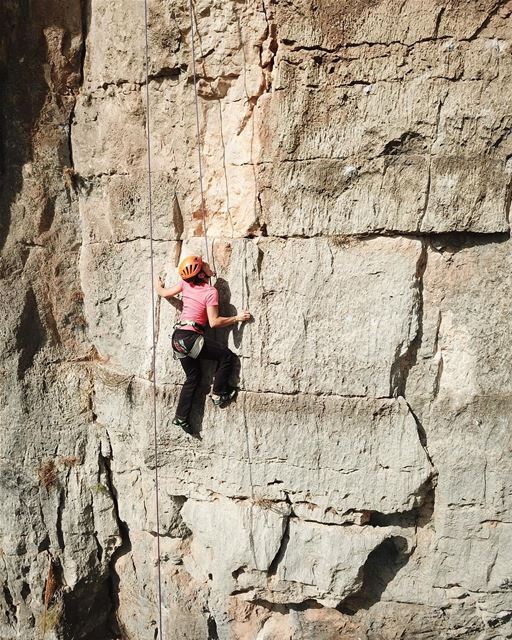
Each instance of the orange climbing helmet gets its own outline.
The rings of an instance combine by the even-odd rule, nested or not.
[[[191,278],[200,273],[203,265],[203,261],[201,256],[188,256],[182,260],[178,268],[179,274],[183,280],[187,280]]]

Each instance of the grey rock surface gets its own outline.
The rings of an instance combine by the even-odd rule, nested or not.
[[[149,232],[143,4],[137,1],[34,0],[28,5],[6,0],[1,7],[0,288],[1,292],[0,465],[0,639],[147,640],[158,637],[186,640],[364,640],[433,639],[495,640],[512,637],[511,349],[510,345],[512,114],[509,100],[512,2],[501,0],[320,1],[194,2],[198,100],[205,206],[201,211],[188,3],[149,0],[149,82],[152,165],[153,243]],[[228,316],[249,307],[254,321],[214,335],[239,355],[238,400],[221,411],[206,398],[213,368],[206,366],[193,417],[196,438],[170,424],[183,375],[169,348],[177,307],[164,300],[156,300],[156,370],[152,371],[151,245],[157,273],[174,284],[180,257],[207,251],[217,272],[221,311]]]

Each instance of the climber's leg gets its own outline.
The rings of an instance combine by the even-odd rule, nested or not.
[[[199,362],[195,359],[188,356],[179,358],[186,375],[186,379],[184,383],[181,391],[175,416],[173,423],[187,431],[189,430],[188,422],[189,416],[192,406],[193,397],[196,389],[200,381],[201,372]],[[172,340],[173,350],[180,355],[190,352],[199,336],[196,332],[182,329],[176,329],[172,336]]]
[[[188,422],[189,415],[191,410],[194,393],[200,381],[201,371],[199,362],[195,359],[188,357],[180,359],[180,362],[186,374],[186,379],[181,390],[177,408],[176,411],[176,419]]]
[[[229,385],[229,379],[232,373],[235,363],[235,354],[227,348],[214,341],[209,338],[205,338],[204,345],[199,355],[199,359],[217,360],[218,366],[215,376],[213,386],[213,394],[219,396],[231,395],[233,398],[232,389]]]

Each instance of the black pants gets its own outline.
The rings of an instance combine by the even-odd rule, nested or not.
[[[213,393],[222,394],[229,390],[228,381],[235,363],[235,354],[215,341],[205,336],[203,346],[199,355],[196,359],[189,357],[181,358],[180,362],[186,374],[186,379],[181,391],[176,412],[176,417],[187,421],[191,409],[195,390],[199,384],[201,375],[200,360],[214,360],[218,362],[218,366],[213,383]],[[193,331],[176,329],[172,337],[183,341],[189,351],[192,347],[199,334]]]

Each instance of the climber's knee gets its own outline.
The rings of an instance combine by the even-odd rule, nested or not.
[[[186,383],[193,384],[198,384],[200,380],[200,373],[199,371],[195,371],[186,376]]]

